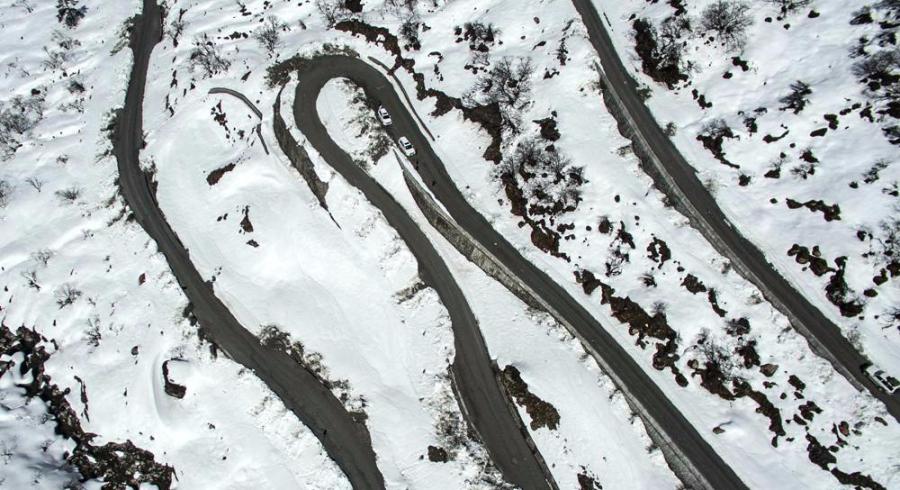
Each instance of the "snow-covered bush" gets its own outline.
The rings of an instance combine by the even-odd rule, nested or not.
[[[667,17],[658,29],[648,20],[638,18],[632,24],[635,34],[636,50],[642,61],[642,69],[645,73],[658,82],[665,83],[669,88],[673,88],[677,83],[687,80],[691,65],[684,55],[686,44],[682,37],[692,31],[689,19],[684,15]]]

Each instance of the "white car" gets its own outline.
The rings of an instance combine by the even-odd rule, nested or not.
[[[416,150],[410,142],[405,136],[401,136],[398,141],[399,145],[406,156],[410,157],[416,155]]]
[[[390,126],[392,123],[392,119],[389,113],[384,106],[380,106],[376,112],[379,120],[384,126]]]
[[[863,368],[864,373],[880,388],[887,393],[892,394],[896,392],[900,389],[900,381],[884,372],[883,370],[876,368],[873,364],[869,364]]]

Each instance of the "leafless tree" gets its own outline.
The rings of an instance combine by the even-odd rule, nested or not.
[[[496,102],[500,107],[503,128],[515,133],[520,132],[521,120],[521,112],[528,103],[531,89],[531,80],[534,70],[534,66],[529,58],[518,58],[514,60],[508,57],[504,57],[497,61],[489,71],[478,78],[475,84],[464,96],[469,103],[488,105]]]
[[[27,286],[38,291],[42,288],[41,287],[37,279],[36,270],[28,270],[21,273],[22,277],[25,279]]]
[[[74,29],[85,16],[88,7],[83,6],[79,6],[80,0],[57,0],[57,16],[58,22],[64,24],[67,28]]]
[[[187,12],[187,9],[179,9],[179,15],[173,18],[172,22],[169,24],[169,28],[167,32],[169,36],[173,41],[173,45],[177,47],[179,38],[183,34],[184,30],[186,24],[183,18],[185,13]]]
[[[265,50],[269,57],[272,57],[280,44],[280,32],[285,30],[289,27],[274,16],[269,16],[263,25],[254,32],[254,37]]]
[[[724,42],[729,49],[738,50],[742,49],[746,41],[746,30],[754,23],[749,15],[750,5],[742,0],[717,0],[705,8],[701,15],[701,25],[707,32],[711,31],[716,33],[720,40]]]
[[[324,18],[328,27],[332,27],[340,21],[348,17],[352,13],[346,8],[344,0],[316,0],[314,4]]]

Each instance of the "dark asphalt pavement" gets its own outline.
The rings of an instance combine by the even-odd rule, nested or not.
[[[451,317],[455,343],[455,357],[452,370],[457,391],[467,419],[481,438],[492,459],[507,481],[523,489],[544,489],[557,487],[517,415],[509,405],[509,400],[501,386],[477,322],[466,299],[446,265],[424,233],[399,203],[330,138],[317,112],[316,103],[321,89],[331,78],[346,77],[358,82],[369,94],[384,102],[395,117],[395,127],[402,131],[414,126],[392,87],[380,73],[358,59],[339,56],[325,56],[306,64],[299,72],[299,82],[294,103],[295,124],[321,156],[347,181],[362,192],[370,203],[377,207],[416,257],[419,265],[419,275],[426,284],[436,290]],[[424,136],[417,132],[415,136],[424,142]]]
[[[134,63],[126,95],[125,107],[119,115],[113,150],[118,160],[120,190],[136,220],[156,243],[191,303],[204,332],[235,361],[252,370],[321,441],[325,449],[357,489],[384,489],[383,477],[378,469],[368,430],[353,420],[338,399],[311,373],[292,360],[283,352],[262,347],[256,337],[238,322],[223,303],[217,298],[211,285],[205,281],[194,267],[185,248],[168,224],[156,201],[151,178],[140,169],[139,152],[142,145],[142,105],[150,53],[162,37],[161,12],[155,0],[143,0],[143,13],[136,22],[132,36]]]
[[[622,387],[634,396],[672,443],[700,474],[710,488],[733,489],[746,488],[744,484],[637,364],[586,309],[543,271],[524,258],[465,200],[447,173],[444,166],[385,76],[362,60],[345,56],[324,56],[307,64],[299,79],[295,108],[296,123],[313,146],[352,183],[362,185],[367,196],[396,228],[396,222],[416,230],[410,233],[422,234],[414,223],[403,223],[410,218],[389,195],[360,169],[329,137],[316,112],[315,100],[321,86],[330,79],[343,77],[351,79],[387,108],[393,119],[393,131],[407,136],[417,150],[417,170],[425,183],[434,183],[429,188],[457,222],[526,284],[559,312],[614,372],[610,373],[620,382]],[[502,439],[513,429],[495,426],[485,436],[490,449],[492,439]],[[457,334],[457,355],[467,356],[472,346],[464,343],[465,337]],[[444,300],[452,315],[465,316],[468,310],[456,311],[462,304]],[[424,269],[445,267],[438,257],[435,263],[426,263]]]
[[[815,307],[782,276],[755,245],[745,238],[734,228],[697,177],[696,173],[659,126],[637,92],[637,86],[617,55],[606,28],[592,0],[572,0],[587,29],[591,42],[597,52],[607,83],[625,107],[636,127],[658,159],[695,212],[688,216],[693,224],[720,253],[739,266],[738,270],[759,288],[773,305],[789,318],[799,333],[806,337],[814,351],[833,364],[838,371],[865,388],[884,403],[893,417],[900,422],[900,398],[886,394],[864,375],[860,367],[869,361],[853,347],[837,326]],[[662,189],[673,202],[683,201],[666,186]]]

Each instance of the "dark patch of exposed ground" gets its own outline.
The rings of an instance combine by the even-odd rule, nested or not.
[[[209,173],[206,178],[208,185],[212,186],[217,184],[225,174],[233,170],[236,166],[233,162],[220,168],[214,170]]]
[[[542,427],[546,427],[551,430],[556,430],[558,426],[560,418],[558,411],[553,405],[541,399],[529,391],[527,383],[522,379],[519,370],[511,365],[507,365],[501,373],[501,379],[508,392],[516,401],[520,406],[524,406],[531,419],[530,426],[532,430],[536,430]]]
[[[14,332],[5,325],[0,325],[0,355],[8,358],[21,353],[25,358],[18,367],[21,375],[30,374],[31,381],[16,386],[25,390],[27,398],[39,398],[47,405],[48,415],[56,423],[55,432],[66,439],[71,439],[76,445],[72,453],[64,455],[66,463],[78,471],[82,482],[101,481],[103,490],[115,490],[129,487],[135,489],[148,484],[163,490],[171,489],[174,472],[173,467],[156,462],[154,454],[136,446],[129,440],[122,442],[109,442],[101,446],[91,443],[98,435],[83,430],[80,419],[66,398],[70,394],[70,389],[61,390],[45,372],[45,363],[52,355],[47,349],[47,343],[56,344],[34,331],[21,326]],[[0,361],[0,378],[17,365],[13,360]]]

